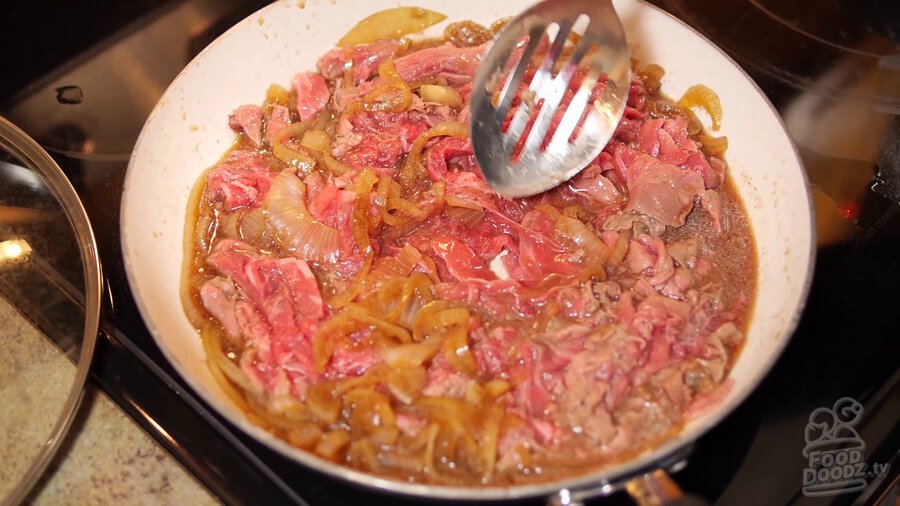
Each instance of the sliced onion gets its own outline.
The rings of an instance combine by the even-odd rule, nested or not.
[[[305,206],[306,185],[288,169],[276,176],[262,206],[268,213],[269,225],[278,243],[284,248],[302,259],[322,263],[335,263],[340,257],[339,233],[336,229],[313,219]]]
[[[381,467],[378,457],[378,451],[370,439],[356,439],[350,443],[347,453],[347,461],[357,467],[375,472],[377,472]]]
[[[483,211],[483,206],[479,203],[470,199],[465,198],[457,195],[448,195],[446,198],[446,202],[447,206],[470,209],[474,210]]]
[[[367,294],[376,289],[384,282],[389,279],[396,277],[407,277],[422,257],[421,252],[410,244],[407,244],[395,255],[386,259],[378,267],[373,270],[364,283],[362,292]]]
[[[449,333],[443,342],[443,353],[445,358],[458,370],[473,377],[478,371],[478,367],[473,357],[469,346],[468,337],[468,310],[460,308],[455,310],[447,310],[441,314],[445,314],[451,311],[465,311],[465,324],[457,324]]]
[[[458,108],[462,106],[463,100],[459,92],[453,88],[448,86],[425,84],[419,88],[420,97],[427,102],[437,103],[447,105],[454,108]]]
[[[360,21],[338,41],[337,45],[344,48],[360,44],[370,43],[383,39],[398,39],[409,34],[418,32],[447,18],[444,14],[418,7],[396,7],[377,12]]]
[[[314,158],[327,168],[331,172],[340,176],[353,170],[352,168],[334,158],[331,152],[331,140],[326,133],[320,130],[309,130],[304,134],[300,144],[303,147],[312,151]]]
[[[296,447],[306,450],[312,449],[322,437],[324,433],[315,423],[304,423],[292,428],[287,431],[287,437],[289,442]]]
[[[272,153],[279,159],[290,166],[297,168],[302,174],[308,174],[315,166],[316,161],[310,154],[303,150],[298,150],[284,144],[284,140],[299,138],[314,124],[314,119],[310,119],[305,121],[291,124],[275,133],[272,139]]]
[[[421,163],[421,155],[426,143],[432,138],[442,136],[469,137],[468,125],[460,122],[445,122],[433,127],[419,135],[412,145],[409,152],[404,166],[399,175],[400,184],[405,189],[411,188],[416,182],[422,170]]]
[[[342,311],[324,322],[318,329],[315,334],[312,341],[314,370],[319,373],[324,373],[327,365],[330,360],[334,350],[341,340],[345,336],[354,331],[364,329],[367,325],[360,322],[344,311]]]
[[[282,87],[276,84],[272,84],[268,89],[266,95],[266,102],[273,103],[284,106],[289,104],[291,95],[289,91]]]
[[[396,361],[393,365],[389,360],[385,359],[392,367],[392,369],[388,376],[387,385],[388,389],[396,399],[405,404],[411,404],[415,398],[419,396],[427,383],[427,374],[425,368],[420,366],[402,365],[412,363],[406,361],[404,356],[404,360]],[[435,354],[439,348],[439,343],[434,349]],[[426,343],[417,343],[411,346],[418,346]],[[428,359],[427,358],[421,361],[422,364]],[[401,347],[409,346],[411,345],[401,345]]]
[[[678,105],[684,108],[689,109],[699,107],[705,110],[711,119],[713,130],[719,130],[723,112],[720,100],[717,94],[712,90],[706,86],[701,84],[696,84],[687,89],[679,100]]]
[[[372,252],[371,240],[369,234],[372,221],[369,216],[370,210],[370,195],[374,186],[378,180],[370,169],[364,169],[359,175],[357,181],[351,225],[351,232],[361,253],[366,254]]]
[[[593,231],[588,228],[586,224],[573,217],[562,215],[556,220],[556,228],[562,235],[576,244],[585,252],[589,260],[597,265],[603,266],[609,258],[611,250]]]
[[[402,78],[396,70],[393,59],[383,61],[379,66],[378,74],[383,82],[379,87],[368,93],[359,101],[351,103],[345,110],[350,113],[360,110],[371,112],[399,112],[406,111],[412,105],[412,89]]]
[[[260,246],[265,248],[269,246],[273,239],[268,228],[266,213],[261,209],[246,211],[241,217],[239,227],[240,238],[246,242]]]
[[[306,404],[310,412],[320,421],[325,424],[333,424],[339,419],[342,405],[341,399],[335,395],[333,383],[328,382],[310,386],[307,390],[306,395]]]
[[[315,447],[314,452],[320,456],[330,460],[338,460],[341,452],[349,445],[352,438],[347,430],[341,429],[335,429],[323,435]]]
[[[216,236],[223,236],[229,238],[240,238],[239,224],[241,223],[241,219],[246,209],[238,209],[232,212],[228,213],[227,212],[223,218],[221,212],[219,215],[218,226],[216,232]]]
[[[728,147],[728,140],[726,136],[717,137],[713,137],[701,131],[697,138],[697,139],[702,145],[704,150],[708,155],[722,157],[727,149]]]
[[[396,338],[401,342],[411,342],[412,338],[408,330],[398,325],[389,322],[372,314],[365,308],[354,303],[349,303],[345,310],[349,316],[359,322],[367,324],[374,327],[388,335]]]
[[[410,275],[406,275],[386,279],[377,290],[374,297],[368,299],[375,302],[374,309],[375,313],[384,315],[387,320],[407,327],[411,326],[414,316],[423,305],[433,300],[433,283],[427,276],[421,273],[414,273]]]
[[[627,253],[632,233],[630,228],[619,233],[616,243],[612,249],[609,259],[609,263],[613,265],[617,265],[623,261]]]
[[[346,393],[343,400],[345,405],[350,411],[347,422],[354,436],[370,439],[374,443],[380,445],[390,445],[394,443],[399,435],[399,431],[396,425],[396,419],[388,397],[377,392],[371,387],[355,389]]]
[[[491,380],[484,385],[486,392],[493,397],[498,397],[510,390],[511,386],[508,381],[502,380]]]
[[[421,342],[404,344],[386,348],[380,350],[380,355],[388,365],[394,368],[407,368],[420,366],[432,358],[441,347],[442,340],[438,337],[432,337]]]
[[[362,268],[348,287],[343,290],[328,302],[333,309],[338,309],[342,308],[348,303],[354,300],[360,293],[363,286],[364,282],[367,277],[374,259],[374,254],[370,253],[365,260]]]
[[[483,418],[480,437],[478,439],[482,463],[482,467],[481,472],[488,477],[492,475],[495,467],[501,424],[504,417],[504,409],[502,405],[496,404],[489,404],[483,411]]]
[[[640,68],[637,73],[638,77],[642,80],[646,91],[651,94],[655,94],[659,89],[661,84],[661,80],[665,73],[664,69],[658,65],[654,64],[649,64]]]

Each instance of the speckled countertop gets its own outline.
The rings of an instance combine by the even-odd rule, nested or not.
[[[189,473],[98,389],[89,387],[76,418],[63,445],[29,499],[31,504],[189,504],[194,505],[217,504],[217,500]],[[36,448],[52,427],[57,413],[38,407],[46,404],[60,406],[74,377],[75,366],[51,342],[25,319],[5,299],[0,298],[0,429],[0,492],[0,499],[10,491],[14,482],[36,452]]]

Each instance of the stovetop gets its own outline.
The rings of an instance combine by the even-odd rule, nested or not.
[[[774,369],[746,402],[698,441],[686,467],[674,477],[684,488],[717,504],[865,504],[896,485],[900,406],[897,292],[900,286],[900,88],[899,13],[890,1],[866,0],[852,18],[844,15],[853,4],[839,0],[776,2],[772,0],[655,0],[657,4],[691,24],[729,53],[758,83],[782,114],[804,160],[815,194],[820,241],[813,287],[799,327]],[[146,117],[170,81],[195,54],[235,22],[267,3],[259,0],[135,0],[110,4],[98,1],[19,4],[0,20],[0,42],[10,48],[0,73],[0,114],[22,127],[55,157],[75,185],[94,224],[109,292],[102,335],[93,364],[93,380],[226,504],[343,504],[363,500],[370,504],[424,504],[357,488],[304,468],[251,440],[213,412],[181,380],[156,348],[131,298],[120,254],[118,212],[128,155]],[[844,396],[862,403],[865,417],[856,427],[866,446],[866,463],[895,463],[885,476],[870,476],[866,491],[827,497],[804,496],[804,429],[814,408],[828,407]],[[630,504],[621,492],[595,502],[599,504]],[[40,308],[27,315],[40,326]]]

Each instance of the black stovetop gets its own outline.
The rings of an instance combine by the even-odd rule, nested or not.
[[[96,2],[22,2],[0,19],[0,40],[9,50],[0,70],[0,113],[18,124],[51,152],[72,180],[95,226],[109,294],[104,328],[93,366],[93,381],[226,504],[345,504],[361,500],[371,504],[416,504],[347,485],[295,464],[250,439],[211,411],[183,382],[163,358],[143,324],[128,289],[119,247],[118,210],[128,155],[147,114],[178,70],[215,36],[265,3],[259,0],[191,0]],[[900,389],[898,331],[900,320],[900,125],[897,115],[898,87],[854,104],[883,128],[873,130],[878,148],[862,156],[821,152],[814,141],[799,146],[817,197],[820,240],[813,286],[799,328],[772,372],[746,402],[698,441],[685,469],[674,476],[685,489],[718,504],[849,504],[873,499],[859,493],[817,498],[803,496],[804,430],[812,410],[851,396],[864,405],[864,419],[856,427],[867,446],[866,462],[883,464],[895,458],[900,447]],[[890,2],[866,1],[870,8],[883,7],[882,16],[853,18],[853,30],[834,29],[833,19],[819,20],[812,13],[840,14],[848,3],[806,1],[810,18],[792,27],[821,42],[835,32],[844,36],[826,51],[793,39],[776,22],[769,0],[704,1],[658,0],[659,4],[695,26],[721,46],[746,69],[784,115],[795,138],[804,140],[824,130],[797,118],[797,100],[812,93],[821,109],[843,100],[815,78],[840,65],[841,48],[865,47],[877,61],[900,66],[889,54],[897,48],[900,17]],[[66,85],[80,88],[80,103],[70,104],[59,92]],[[781,44],[780,61],[766,59],[767,44]],[[615,494],[598,504],[630,504],[622,494]],[[155,71],[134,73],[123,67],[123,53],[132,65]],[[867,494],[878,493],[885,483],[872,476]],[[741,38],[740,33],[756,33],[756,39]],[[895,465],[886,482],[897,477]]]

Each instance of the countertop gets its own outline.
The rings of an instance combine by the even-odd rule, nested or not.
[[[150,437],[98,388],[89,385],[75,420],[61,448],[32,494],[29,503],[37,505],[76,504],[186,504],[197,505],[218,504],[218,500],[154,440]],[[55,387],[60,382],[70,382],[76,367],[51,341],[28,321],[7,301],[0,296],[0,326],[3,330],[4,352],[0,354],[0,405],[4,405],[3,420],[20,419],[25,423],[17,424],[17,431],[0,436],[0,451],[15,446],[19,451],[1,454],[26,457],[29,453],[25,442],[39,440],[53,423],[53,413],[39,412],[23,405],[21,392],[5,373],[16,370],[18,376],[29,383],[29,391],[57,397],[65,390]],[[10,489],[3,479],[4,473],[0,472],[0,491]],[[28,464],[13,462],[6,465],[18,467]],[[21,366],[25,362],[39,366]]]

